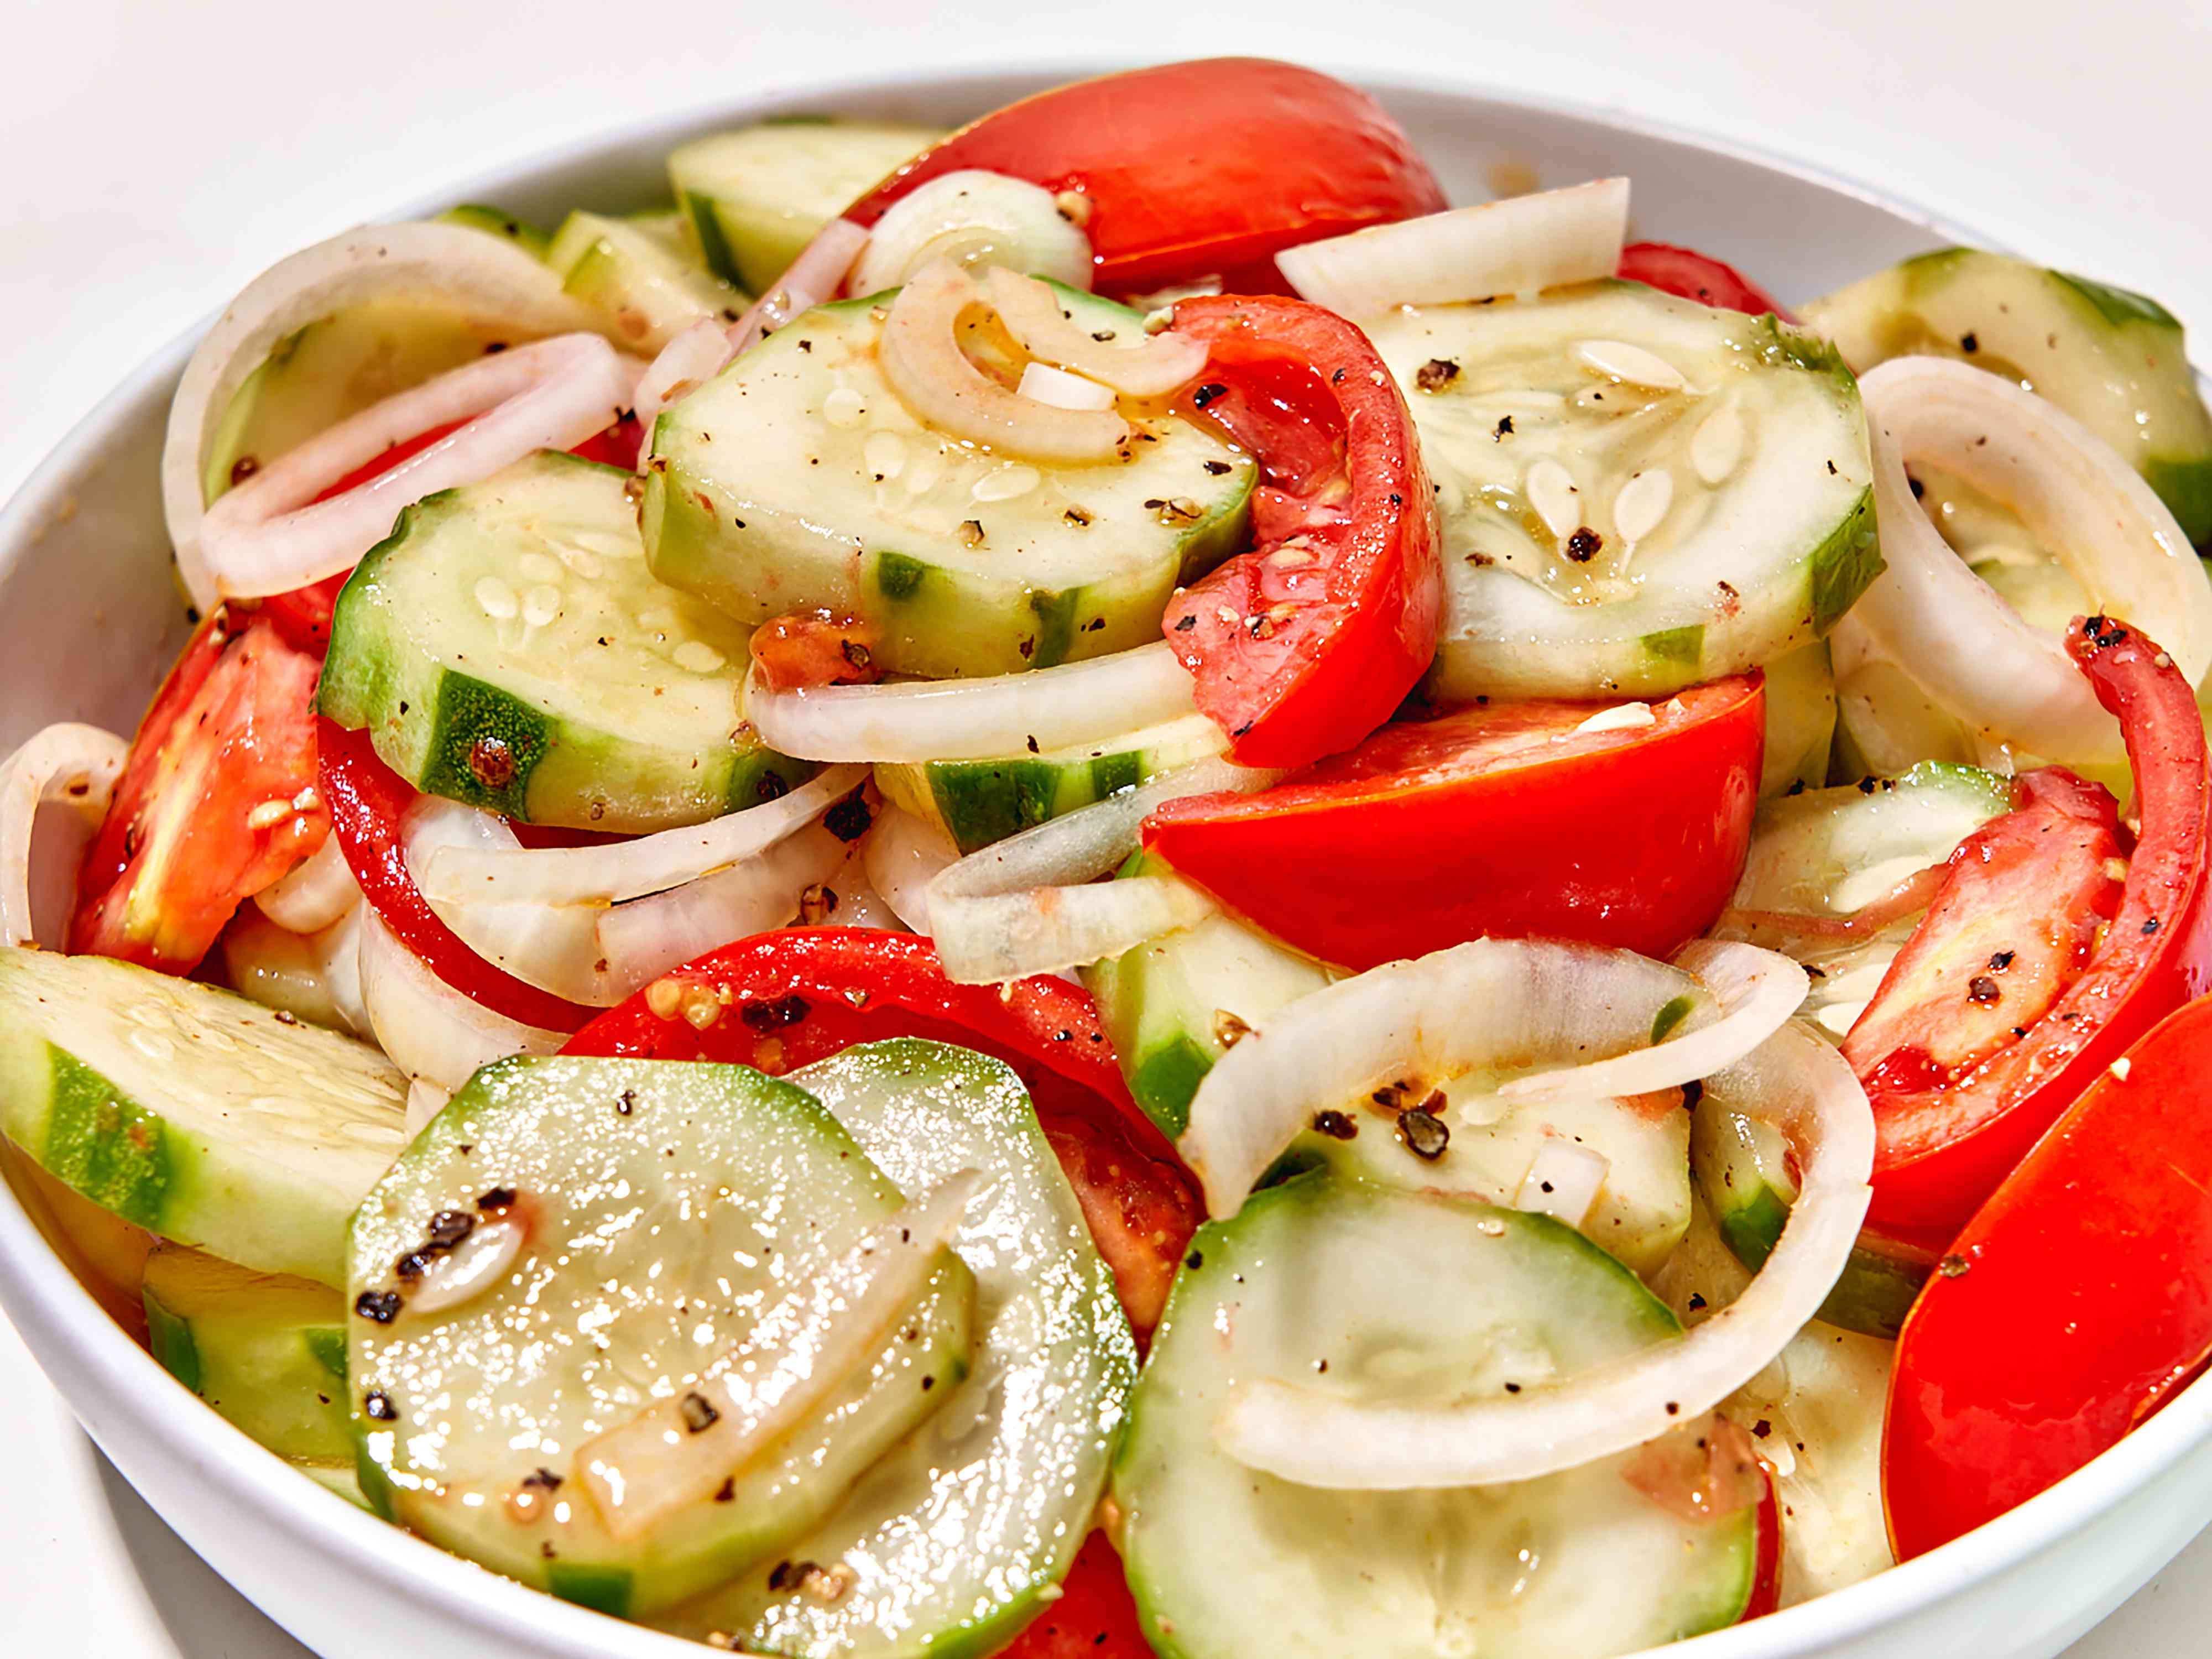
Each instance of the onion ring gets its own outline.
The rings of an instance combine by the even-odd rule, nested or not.
[[[10,946],[37,943],[33,910],[33,844],[39,809],[52,803],[73,808],[89,832],[95,832],[105,816],[131,749],[125,738],[88,725],[64,721],[42,728],[0,763],[0,943]]]

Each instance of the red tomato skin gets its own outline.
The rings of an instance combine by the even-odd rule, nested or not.
[[[1773,1470],[1762,1460],[1759,1462],[1764,1486],[1758,1510],[1753,1588],[1737,1622],[1741,1623],[1771,1614],[1779,1608],[1784,1525]]]
[[[1062,1585],[1062,1597],[1048,1605],[1024,1631],[997,1655],[995,1659],[1153,1659],[1154,1650],[1144,1637],[1120,1557],[1103,1533],[1094,1531],[1084,1544]]]
[[[1144,825],[1144,846],[1252,923],[1321,960],[1361,969],[1488,936],[1567,938],[1662,957],[1711,926],[1734,890],[1748,844],[1763,743],[1763,678],[1755,674],[1691,690],[1655,728],[1619,730],[1553,744],[1592,712],[1589,704],[1532,702],[1479,707],[1425,722],[1389,725],[1361,748],[1254,794],[1193,797],[1165,805]]]
[[[2040,1492],[2120,1439],[2197,1370],[2212,1348],[2212,998],[2172,1013],[2129,1051],[2126,1078],[2103,1071],[1971,1220],[1917,1302],[1900,1334],[1884,1429],[1883,1493],[1893,1548],[1901,1561],[1937,1547]]]
[[[317,721],[319,785],[347,864],[379,920],[441,981],[494,1013],[549,1030],[574,1031],[591,1019],[596,1011],[568,1001],[515,978],[469,949],[434,913],[407,872],[401,825],[416,793],[376,757],[367,731],[349,731],[324,718]]]
[[[1282,292],[1272,256],[1290,246],[1443,210],[1442,189],[1400,126],[1368,94],[1317,71],[1273,60],[1229,58],[1146,68],[1045,91],[984,116],[904,165],[848,208],[845,216],[866,227],[915,186],[947,172],[979,167],[1084,197],[1088,215],[1079,222],[1094,250],[1094,287],[1105,293],[1141,292],[1218,275]]]
[[[946,978],[928,939],[868,928],[791,928],[754,936],[705,955],[664,976],[728,1001],[701,1028],[682,1015],[656,1014],[647,992],[598,1016],[565,1046],[563,1053],[746,1064],[777,1076],[857,1044],[910,1035],[978,1050],[1006,1061],[1027,1086],[1046,1136],[1068,1176],[1140,1340],[1157,1322],[1167,1286],[1202,1215],[1194,1185],[1167,1143],[1131,1099],[1090,995],[1063,980],[1044,975],[1000,987],[956,985]]]
[[[1163,620],[1163,633],[1194,679],[1197,707],[1231,736],[1230,758],[1248,766],[1296,768],[1350,748],[1389,718],[1426,671],[1435,654],[1442,597],[1440,535],[1433,495],[1403,398],[1367,338],[1352,323],[1302,301],[1220,295],[1185,301],[1176,307],[1176,328],[1210,342],[1212,356],[1188,399],[1260,458],[1263,482],[1254,503],[1255,545],[1174,597]],[[1291,562],[1278,550],[1295,536],[1301,556]]]
[[[2157,646],[2126,625],[2095,617],[2069,626],[2066,646],[2104,705],[2120,720],[2136,783],[2132,817],[2142,825],[2117,913],[2093,959],[2024,1040],[1986,1062],[1943,1104],[1954,1126],[1944,1138],[1914,1137],[1914,1151],[1887,1150],[1877,1158],[1869,1224],[1883,1233],[1941,1251],[2085,1088],[2159,1019],[2212,988],[2212,903],[2207,903],[2208,858],[2212,858],[2212,768],[2192,688]],[[1887,1144],[1899,1147],[1900,1106],[1876,1085],[1869,1089]]]
[[[316,788],[313,659],[292,648],[269,623],[219,611],[201,626],[151,707],[136,737],[106,817],[80,864],[78,905],[70,929],[70,948],[181,975],[197,968],[240,905],[310,856],[329,832],[331,814]],[[274,823],[256,826],[249,815],[276,801],[290,809]]]
[[[1663,243],[1643,242],[1625,247],[1616,275],[1709,307],[1757,315],[1773,313],[1787,323],[1797,320],[1789,311],[1729,264],[1692,250]]]

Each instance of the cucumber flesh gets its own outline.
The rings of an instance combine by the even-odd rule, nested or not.
[[[749,633],[717,611],[657,582],[645,567],[628,473],[544,451],[481,483],[436,494],[404,510],[392,537],[367,556],[339,597],[319,695],[321,711],[343,726],[368,729],[380,757],[419,789],[526,821],[637,834],[702,821],[781,794],[814,770],[759,745],[738,715]]]
[[[1158,775],[1224,751],[1228,740],[1218,726],[1204,715],[1192,714],[1103,743],[994,759],[878,764],[874,769],[878,787],[893,802],[937,824],[964,854],[1140,784]]]
[[[1622,1477],[1637,1451],[1513,1486],[1412,1492],[1366,1492],[1302,1487],[1236,1464],[1215,1447],[1214,1422],[1240,1382],[1264,1377],[1364,1397],[1457,1396],[1599,1365],[1674,1335],[1676,1320],[1634,1277],[1573,1231],[1545,1217],[1315,1175],[1255,1195],[1231,1222],[1209,1224],[1196,1235],[1152,1348],[1115,1474],[1125,1562],[1148,1639],[1164,1659],[1432,1659],[1442,1651],[1500,1658],[1626,1654],[1735,1621],[1755,1580],[1755,1510],[1694,1523],[1650,1500]]]
[[[1899,355],[1938,355],[1970,362],[2035,391],[2082,422],[2139,471],[2172,510],[2186,536],[2201,548],[2212,542],[2212,422],[2189,362],[2182,325],[2148,298],[1995,252],[1955,248],[1922,255],[1850,285],[1807,307],[1807,322],[1831,337],[1857,373]]]
[[[0,950],[0,1130],[48,1172],[113,1214],[173,1242],[194,1246],[260,1272],[295,1275],[331,1286],[343,1285],[346,1227],[352,1211],[398,1154],[404,1139],[405,1077],[368,1045],[292,1020],[226,991],[102,957]]]
[[[1250,459],[1158,404],[1123,405],[1135,434],[1120,459],[1079,467],[1029,464],[938,434],[908,411],[881,374],[875,352],[889,295],[823,307],[792,322],[659,417],[647,471],[644,533],[653,574],[754,624],[786,612],[821,611],[872,625],[874,661],[886,671],[941,678],[1006,673],[1121,651],[1155,638],[1170,593],[1243,545],[1254,474]],[[1131,335],[1143,325],[1136,312],[1063,288],[1062,307],[1091,333]],[[999,350],[979,322],[969,340],[976,354]],[[1021,362],[1000,352],[996,363],[1011,377]]]
[[[1437,495],[1443,538],[1444,606],[1432,687],[1441,697],[1655,696],[1772,661],[1826,634],[1882,568],[1875,540],[1867,436],[1855,380],[1832,349],[1772,319],[1711,309],[1632,283],[1607,281],[1497,304],[1406,307],[1370,325],[1370,336],[1408,398]]]
[[[659,352],[676,334],[700,321],[735,323],[748,305],[745,295],[672,247],[665,235],[635,223],[580,211],[571,213],[552,239],[543,257],[562,278],[565,290],[606,316],[608,335],[648,356]]]
[[[906,126],[793,121],[771,123],[703,137],[678,147],[668,157],[669,174],[678,201],[688,214],[710,268],[725,280],[757,294],[773,285],[818,230],[864,192],[941,136],[937,130]]]
[[[353,1446],[345,1376],[345,1322],[342,1297],[330,1287],[289,1276],[257,1273],[188,1248],[163,1244],[147,1263],[143,1292],[151,1351],[165,1369],[231,1423],[269,1449],[286,1458],[330,1465],[349,1463]]]
[[[695,1638],[721,1632],[744,1651],[814,1659],[979,1659],[1000,1650],[1053,1594],[1088,1532],[1118,1437],[1134,1369],[1133,1344],[1107,1270],[1018,1079],[997,1060],[913,1038],[853,1048],[791,1075],[833,1111],[864,1151],[908,1193],[926,1190],[963,1167],[980,1170],[990,1185],[971,1210],[955,1246],[975,1272],[976,1368],[939,1413],[872,1470],[838,1513],[771,1562],[656,1623]],[[834,1600],[807,1593],[806,1565],[851,1577]]]
[[[1759,793],[1763,799],[1796,785],[1815,789],[1826,782],[1837,722],[1837,690],[1827,641],[1817,641],[1782,656],[1766,665],[1764,692],[1765,735]]]
[[[824,1411],[737,1472],[715,1499],[689,1506],[637,1536],[616,1536],[575,1475],[580,1450],[592,1438],[683,1394],[719,1356],[744,1342],[763,1310],[830,1267],[900,1206],[900,1193],[818,1103],[797,1088],[738,1066],[556,1057],[500,1062],[480,1071],[422,1133],[359,1210],[351,1237],[349,1370],[365,1492],[393,1519],[494,1570],[610,1613],[642,1616],[725,1580],[832,1513],[848,1486],[951,1395],[969,1357],[970,1273],[950,1255],[869,1367],[834,1391]],[[527,1230],[510,1269],[472,1299],[420,1311],[405,1265],[434,1240],[501,1221]]]

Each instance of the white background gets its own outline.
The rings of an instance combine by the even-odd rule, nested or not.
[[[2212,339],[2212,204],[2206,194],[2212,9],[2206,0],[1453,0],[1428,8],[1365,0],[1230,7],[1192,0],[1130,7],[871,4],[809,0],[775,9],[730,0],[386,0],[340,9],[303,0],[0,0],[0,497],[13,490],[58,437],[125,372],[283,252],[498,164],[642,115],[702,109],[747,88],[913,65],[1267,52],[1340,72],[1411,70],[1617,108],[1743,140],[1874,182],[2021,250],[2150,292]],[[0,1656],[27,1659],[302,1659],[301,1650],[199,1565],[101,1462],[6,1327],[0,1323],[0,1431],[8,1447],[0,1498]],[[2202,1544],[2075,1651],[2075,1659],[2153,1659],[2201,1652],[2212,1614],[2212,1543]]]

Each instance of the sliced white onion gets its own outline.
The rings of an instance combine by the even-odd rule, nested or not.
[[[373,1037],[373,1025],[362,992],[361,936],[367,908],[364,901],[356,902],[337,922],[311,938],[321,972],[325,989],[334,1009],[355,1036]]]
[[[313,854],[275,883],[254,896],[254,903],[270,921],[289,932],[303,934],[317,933],[337,922],[362,900],[360,890],[334,835],[327,836]]]
[[[1057,408],[1075,410],[1102,410],[1113,409],[1117,402],[1114,389],[1078,374],[1071,374],[1033,361],[1024,367],[1018,388],[1019,396]]]
[[[617,1539],[635,1540],[696,1505],[706,1505],[727,1478],[813,1414],[831,1392],[872,1363],[893,1322],[921,1296],[984,1179],[978,1170],[963,1169],[866,1234],[853,1249],[762,1313],[745,1340],[712,1362],[700,1379],[680,1397],[656,1399],[635,1416],[584,1442],[574,1455],[578,1479],[608,1529]]]
[[[650,454],[653,429],[661,410],[716,376],[735,356],[726,327],[713,320],[702,319],[679,331],[648,365],[635,388],[633,407],[646,439],[641,453],[641,465]]]
[[[850,285],[854,295],[871,295],[897,287],[939,258],[965,269],[996,266],[1045,277],[1086,291],[1091,285],[1093,258],[1090,240],[1063,211],[1053,193],[1031,182],[988,170],[962,169],[938,176],[913,189],[880,216],[852,273]]]
[[[1275,257],[1279,270],[1302,297],[1352,319],[1372,317],[1400,306],[1478,301],[1611,276],[1619,269],[1629,213],[1630,180],[1611,178],[1380,226],[1284,250]]]
[[[1211,349],[1205,341],[1171,331],[1150,335],[1133,325],[1125,338],[1102,341],[1069,319],[1056,293],[1044,283],[1006,269],[992,269],[982,276],[981,293],[1007,330],[1030,356],[1138,398],[1160,398],[1173,393],[1197,376],[1204,368]]]
[[[1595,1150],[1556,1134],[1546,1134],[1515,1194],[1514,1206],[1526,1212],[1548,1214],[1579,1231],[1601,1193],[1611,1167],[1611,1159]]]
[[[1385,964],[1298,999],[1261,1023],[1218,1060],[1196,1091],[1178,1150],[1200,1181],[1209,1214],[1218,1218],[1235,1215],[1254,1183],[1319,1110],[1338,1109],[1387,1085],[1441,1080],[1475,1069],[1511,1071],[1587,1051],[1620,1053],[1646,1048],[1656,1015],[1676,998],[1701,994],[1698,981],[1683,969],[1624,951],[1553,941],[1480,939],[1408,962]]]
[[[2125,757],[2118,726],[2056,640],[2033,629],[1950,549],[1913,499],[1905,468],[1914,461],[1946,470],[2012,507],[2106,612],[2154,636],[2194,684],[2212,667],[2212,585],[2171,514],[2140,476],[2085,427],[2048,402],[1996,375],[1946,358],[1898,357],[1871,370],[1859,380],[1872,441],[1877,514],[1887,567],[1850,613],[1886,656],[1903,665],[1932,699],[1988,737],[2026,752],[2073,764],[2112,764]]]
[[[873,834],[848,848],[843,861],[820,886],[802,891],[799,915],[799,925],[866,928],[890,932],[908,932],[896,912],[872,884],[866,873],[866,848]]]
[[[531,849],[522,848],[510,832],[496,842],[481,836],[425,837],[419,848],[410,833],[408,851],[410,874],[432,904],[528,903],[553,906],[607,904],[671,889],[754,855],[821,815],[867,780],[866,768],[835,766],[780,798],[696,825],[599,845]]]
[[[604,908],[583,903],[552,904],[501,897],[473,897],[459,902],[424,892],[433,911],[471,951],[517,979],[568,1000],[588,1006],[612,1006],[636,988],[623,984],[611,972],[600,948],[597,927]],[[403,824],[408,873],[422,886],[418,871],[428,871],[439,853],[475,854],[478,860],[513,860],[528,857],[506,819],[435,796],[422,795],[410,807]]]
[[[595,334],[574,332],[479,359],[374,404],[289,451],[215,502],[200,519],[194,558],[222,596],[254,597],[284,592],[345,571],[388,534],[400,509],[437,490],[480,481],[539,449],[569,449],[608,427],[629,404],[640,368]],[[338,481],[400,442],[458,419],[468,423],[381,474],[326,501],[314,499]]]
[[[395,1065],[412,1079],[425,1079],[447,1090],[459,1090],[483,1065],[519,1054],[543,1054],[556,1052],[567,1039],[564,1033],[529,1026],[486,1010],[440,979],[364,905],[361,921],[360,955],[362,996],[375,1040]]]
[[[1368,1403],[1267,1380],[1245,1384],[1232,1400],[1216,1431],[1224,1451],[1246,1465],[1311,1487],[1412,1491],[1531,1480],[1632,1448],[1708,1413],[1770,1363],[1816,1313],[1846,1262],[1867,1208],[1875,1135],[1864,1091],[1837,1051],[1792,1023],[1714,1084],[1781,1128],[1797,1154],[1804,1186],[1773,1251],[1741,1297],[1682,1336],[1667,1338],[1629,1357],[1512,1396],[1407,1403]],[[1309,1012],[1327,991],[1294,1006]],[[1229,1053],[1231,1060],[1251,1043],[1248,1037]]]
[[[33,914],[33,840],[40,807],[51,804],[66,805],[80,817],[88,834],[96,831],[105,816],[129,752],[129,741],[101,728],[69,721],[43,727],[0,763],[0,943],[9,946],[45,942],[58,948],[59,939],[38,940]]]
[[[1746,944],[1701,939],[1683,947],[1674,957],[1674,965],[1692,975],[1714,1001],[1701,998],[1664,1040],[1606,1059],[1512,1079],[1498,1088],[1499,1097],[1522,1104],[1630,1096],[1675,1087],[1706,1078],[1749,1054],[1785,1023],[1806,998],[1810,982],[1803,966],[1784,955]]]
[[[926,936],[929,933],[927,885],[961,858],[957,848],[939,825],[896,806],[888,806],[878,817],[864,843],[865,865],[870,884],[908,928]]]
[[[453,1091],[419,1078],[410,1081],[405,1108],[405,1131],[410,1138],[418,1133],[442,1110],[452,1097]]]
[[[1117,412],[1068,410],[1028,399],[981,372],[964,354],[956,330],[964,314],[987,302],[970,274],[948,261],[937,262],[916,275],[897,293],[883,327],[878,350],[879,366],[895,393],[916,418],[940,432],[1004,453],[1056,464],[1095,464],[1114,459],[1129,438],[1129,427]]]
[[[835,297],[859,255],[869,241],[869,231],[841,216],[826,223],[781,276],[726,333],[733,356],[750,349],[763,335],[782,326],[799,315]]]
[[[1194,925],[1216,911],[1211,899],[1180,878],[1148,875],[1092,885],[1135,850],[1143,820],[1166,801],[1193,794],[1265,788],[1283,775],[1212,758],[1194,763],[978,850],[939,874],[926,889],[927,920],[946,973],[957,983],[990,983],[1066,969],[1120,953],[1153,937]]]
[[[1164,641],[1109,655],[1021,673],[975,678],[775,690],[754,672],[745,687],[744,714],[766,744],[786,755],[825,762],[918,763],[945,759],[975,759],[1038,752],[1097,741],[1192,714],[1194,706],[1190,676]]]
[[[432,222],[364,228],[343,234],[282,260],[242,289],[195,351],[173,398],[162,459],[162,492],[169,532],[188,589],[198,605],[210,610],[218,596],[212,574],[200,558],[199,526],[204,511],[204,467],[207,449],[239,390],[281,343],[306,326],[349,306],[372,300],[422,298],[450,305],[466,316],[509,328],[523,339],[593,328],[593,313],[562,289],[561,279],[534,257],[510,242],[456,225]]]

